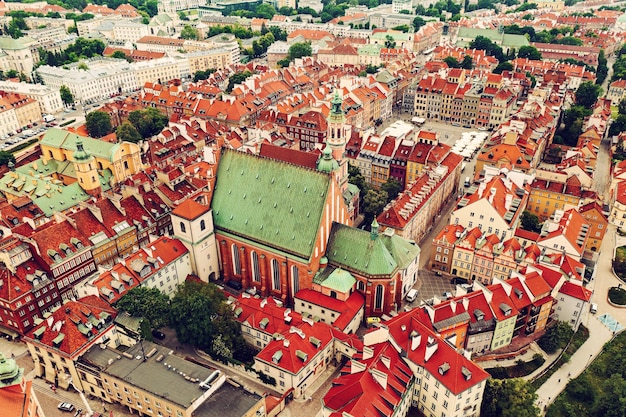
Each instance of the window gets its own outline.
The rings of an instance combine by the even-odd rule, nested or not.
[[[200,221],[200,230],[203,231],[207,228],[206,227],[205,220],[204,219]]]
[[[293,294],[297,294],[300,288],[299,287],[299,271],[297,267],[298,266],[293,265],[291,268],[291,274],[293,289]]]
[[[237,246],[234,244],[232,244],[231,247],[232,256],[233,260],[233,269],[235,274],[240,275],[241,273],[241,264],[239,252]]]
[[[182,233],[186,233],[186,227],[184,223],[185,222],[180,222],[180,228]]]
[[[251,254],[252,269],[253,281],[258,282],[260,282],[260,271],[258,255],[255,251],[252,251]]]
[[[278,261],[276,259],[272,259],[271,265],[272,273],[272,289],[276,291],[280,290],[281,286],[280,277],[280,270]]]
[[[384,293],[384,289],[383,285],[378,285],[376,286],[375,295],[375,304],[374,309],[377,310],[382,310],[383,305]]]

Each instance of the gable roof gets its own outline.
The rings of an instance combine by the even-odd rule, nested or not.
[[[215,229],[258,242],[307,259],[312,255],[330,186],[331,177],[323,173],[274,160],[234,151],[226,151],[221,156],[212,203]]]
[[[191,221],[197,218],[207,212],[210,208],[207,206],[198,203],[192,199],[186,199],[172,211],[172,214],[183,218]]]

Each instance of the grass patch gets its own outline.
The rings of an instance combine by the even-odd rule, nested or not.
[[[611,106],[611,115],[612,119],[616,119],[618,116],[619,115],[618,106]]]
[[[626,246],[621,246],[617,248],[616,247],[615,256],[612,262],[612,266],[615,273],[621,280],[626,280]]]
[[[584,325],[580,325],[578,331],[574,335],[571,343],[563,354],[550,368],[543,376],[532,381],[531,385],[535,391],[548,380],[551,375],[563,365],[569,361],[571,357],[589,337],[589,330]]]
[[[526,362],[522,360],[518,360],[514,366],[510,367],[499,367],[485,369],[493,378],[500,379],[506,379],[522,377],[530,374],[544,364],[545,360],[541,354],[535,354],[532,360]]]
[[[611,287],[608,292],[608,297],[611,302],[618,305],[626,305],[626,290],[620,287]]]
[[[617,376],[618,381],[626,371],[626,333],[620,333],[616,338],[605,345],[601,353],[580,376],[568,383],[565,390],[557,397],[555,401],[547,410],[547,417],[568,416],[584,417],[588,416],[623,415],[623,410],[618,399],[613,397],[611,386]],[[617,406],[617,414],[610,412]]]

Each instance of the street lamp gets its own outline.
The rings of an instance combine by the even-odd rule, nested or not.
[[[69,383],[77,392],[78,392],[80,397],[84,404],[87,411],[87,416],[89,417],[93,415],[93,411],[90,406],[83,392],[84,391],[79,390],[74,383],[72,378],[70,376]]]

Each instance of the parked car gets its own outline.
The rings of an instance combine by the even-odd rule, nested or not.
[[[450,281],[450,283],[454,285],[459,284],[467,284],[468,282],[468,280],[463,278],[457,277],[453,277]]]
[[[405,299],[406,301],[411,303],[415,301],[417,297],[418,293],[418,290],[414,289],[412,289],[406,294]]]
[[[157,330],[153,330],[152,332],[152,336],[157,339],[162,340],[165,338],[165,334],[162,332]]]
[[[452,293],[448,292],[444,292],[443,295],[444,299],[447,299],[452,298]]]
[[[231,279],[231,280],[227,282],[227,285],[232,288],[236,290],[242,290],[242,283]]]
[[[62,403],[59,403],[57,408],[62,411],[68,412],[72,412],[74,409],[75,408],[73,404],[65,402],[60,402]]]

